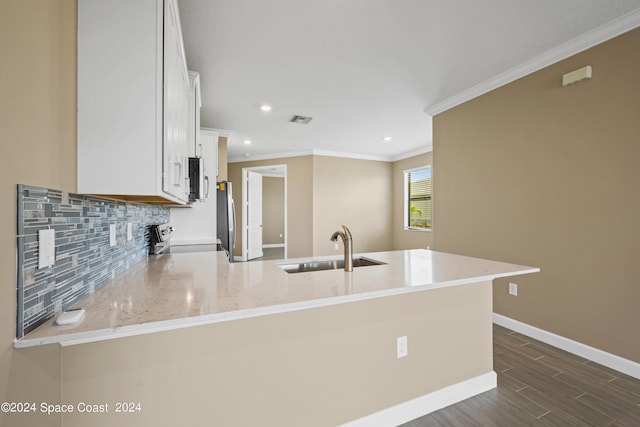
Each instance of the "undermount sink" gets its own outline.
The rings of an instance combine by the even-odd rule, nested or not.
[[[340,259],[336,260],[315,260],[298,263],[281,264],[278,266],[288,273],[295,273],[342,269],[344,268],[344,259]],[[363,257],[353,258],[353,267],[358,267],[378,265],[386,264],[386,263]]]

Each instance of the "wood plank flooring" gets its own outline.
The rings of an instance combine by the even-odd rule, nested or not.
[[[533,426],[619,426],[640,427],[640,380],[634,378],[497,325],[494,325],[494,369],[498,377],[498,387],[492,390],[406,423],[401,427],[431,427],[501,426],[508,427]]]

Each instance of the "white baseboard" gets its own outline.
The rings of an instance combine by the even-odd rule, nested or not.
[[[282,244],[264,244],[263,243],[262,248],[274,248],[283,247],[285,246],[283,242]]]
[[[479,394],[497,387],[497,376],[494,370],[481,375],[444,388],[428,394],[352,421],[341,425],[344,427],[381,427],[385,426],[394,427]]]
[[[635,362],[590,346],[581,343],[538,328],[507,317],[493,312],[493,322],[499,325],[510,329],[574,354],[575,354],[633,377],[640,379],[640,363]]]

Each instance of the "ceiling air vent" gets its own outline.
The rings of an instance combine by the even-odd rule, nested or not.
[[[289,121],[292,123],[301,124],[308,124],[312,119],[312,117],[307,117],[298,115],[294,115]]]

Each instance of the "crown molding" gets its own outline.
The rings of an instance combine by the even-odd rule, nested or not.
[[[393,163],[394,162],[417,156],[423,154],[428,153],[433,151],[432,145],[430,143],[429,145],[397,155],[392,158]]]
[[[390,162],[392,157],[388,156],[370,155],[364,154],[343,152],[327,150],[317,150],[313,149],[313,154],[319,156],[323,156],[344,158],[364,160],[381,161]]]
[[[232,132],[231,130],[221,129],[212,128],[200,127],[201,131],[218,133],[219,137],[224,137],[228,138],[231,136]]]
[[[259,155],[254,155],[247,157],[243,155],[237,156],[229,156],[228,163],[237,163],[253,161],[264,160],[269,160],[283,158],[296,157],[309,155],[313,155],[313,150],[304,150],[300,151],[292,151],[275,153],[271,153]]]
[[[576,54],[636,28],[640,25],[640,8],[637,9],[598,27],[556,47],[517,66],[468,89],[425,108],[424,112],[432,116],[436,115],[495,89]]]
[[[353,153],[325,150],[310,149],[312,150],[295,151],[270,153],[266,154],[247,157],[243,156],[230,156],[227,163],[236,163],[263,160],[269,160],[292,157],[304,156],[308,155],[323,156],[366,160],[392,162],[394,157],[388,156],[382,156]]]

